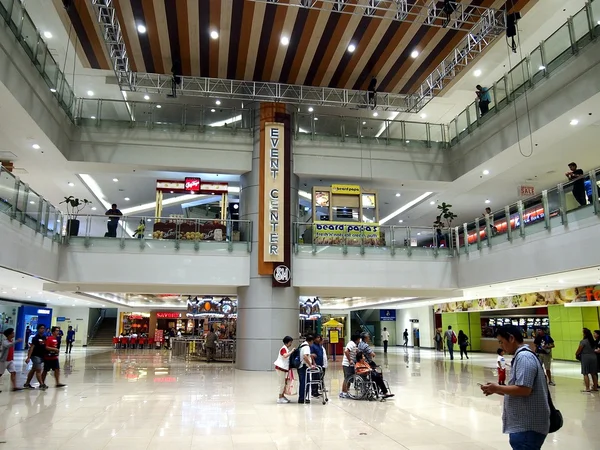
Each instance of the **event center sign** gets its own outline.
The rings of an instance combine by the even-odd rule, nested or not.
[[[280,123],[265,123],[265,138],[264,171],[265,176],[264,191],[264,224],[263,228],[264,246],[264,262],[284,262],[284,246],[285,232],[284,219],[285,215],[284,194],[285,153],[284,140],[284,125]]]

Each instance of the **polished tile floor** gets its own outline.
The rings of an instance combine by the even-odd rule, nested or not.
[[[326,376],[332,399],[327,403],[276,405],[276,380],[274,374],[236,371],[231,365],[187,362],[172,358],[167,351],[134,350],[117,352],[112,350],[75,350],[72,355],[60,355],[66,389],[51,388],[47,391],[8,392],[8,373],[2,377],[3,387],[0,396],[0,441],[6,441],[0,448],[81,450],[112,449],[261,449],[373,449],[448,450],[509,449],[506,436],[501,434],[502,397],[484,398],[476,383],[496,379],[493,370],[495,359],[492,355],[472,355],[470,360],[451,362],[433,351],[392,348],[387,358],[379,357],[385,368],[385,375],[397,397],[385,403],[338,399],[341,378],[340,361],[331,363]],[[598,395],[580,394],[582,386],[576,363],[555,363],[557,386],[551,391],[565,418],[565,426],[559,433],[549,436],[544,449],[600,449],[600,399]],[[26,367],[18,353],[19,384],[22,384]]]

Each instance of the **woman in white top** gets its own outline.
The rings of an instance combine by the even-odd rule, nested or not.
[[[290,403],[290,400],[285,397],[286,379],[287,381],[289,370],[289,359],[295,348],[291,348],[293,341],[293,337],[287,336],[282,339],[284,344],[280,350],[277,358],[274,363],[276,372],[278,379],[278,393],[279,397],[277,403]]]

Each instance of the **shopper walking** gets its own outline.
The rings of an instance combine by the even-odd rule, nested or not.
[[[44,365],[44,357],[46,352],[45,345],[46,338],[45,335],[46,326],[40,323],[37,327],[37,332],[31,340],[31,343],[25,363],[29,364],[30,360],[32,363],[32,367],[28,374],[24,388],[27,389],[33,389],[31,383],[34,373],[41,388],[44,384],[42,380],[42,373]]]
[[[66,353],[71,354],[72,349],[74,341],[75,341],[75,331],[74,331],[72,326],[69,326],[68,328],[66,342]]]
[[[306,386],[306,372],[309,367],[313,368],[315,367],[312,361],[310,350],[310,346],[311,346],[314,340],[313,335],[306,335],[306,341],[299,346],[300,360],[300,365],[298,369],[299,387],[298,403],[310,403],[310,400],[306,399],[306,394],[305,390]]]
[[[536,353],[546,371],[547,380],[549,385],[554,386],[556,385],[552,379],[551,367],[552,363],[552,350],[555,346],[554,340],[547,334],[544,329],[539,329],[536,336],[534,340],[534,344],[536,348]]]
[[[27,350],[29,349],[29,341],[32,334],[32,330],[31,330],[30,326],[27,326],[25,332],[25,344],[24,349]]]
[[[408,331],[406,328],[403,333],[403,345],[406,349],[408,345],[408,340],[409,336]]]
[[[443,349],[443,340],[440,329],[436,329],[434,340],[437,352],[438,351],[442,351]]]
[[[276,373],[278,381],[278,399],[277,403],[281,404],[290,403],[290,400],[285,397],[285,393],[290,374],[289,367],[290,357],[295,350],[292,346],[293,338],[289,336],[285,336],[283,339],[283,344],[274,363]]]
[[[356,355],[358,348],[358,344],[360,341],[360,334],[355,333],[351,337],[351,339],[345,348],[342,363],[343,372],[344,376],[344,380],[342,384],[342,391],[339,395],[340,398],[348,398],[348,380],[354,373],[356,359]]]
[[[502,420],[504,433],[509,435],[509,442],[513,450],[540,450],[549,432],[550,422],[550,407],[548,401],[548,388],[543,371],[538,360],[527,344],[523,344],[523,338],[521,329],[515,326],[506,326],[499,328],[497,336],[503,350],[510,354],[514,354],[509,381],[507,387],[491,382],[480,387],[486,396],[494,394],[503,395],[504,399]]]
[[[209,332],[206,337],[206,341],[205,343],[207,362],[215,361],[215,357],[218,338],[217,334],[214,331],[211,327]]]
[[[586,328],[583,328],[583,339],[580,343],[576,353],[576,357],[581,363],[581,373],[584,379],[585,389],[583,392],[587,393],[598,391],[598,374],[597,359],[595,351],[596,342],[590,330]],[[591,376],[592,380],[592,387],[590,390],[590,382],[589,377]]]
[[[445,333],[445,338],[447,347],[449,352],[450,358],[452,361],[454,358],[454,345],[457,341],[457,339],[456,335],[452,329],[452,326],[449,325],[447,330]]]
[[[463,355],[468,359],[469,359],[468,355],[467,350],[469,343],[468,336],[462,331],[464,330],[460,330],[457,338],[460,351],[461,360],[463,360]]]
[[[40,389],[44,390],[48,388],[45,382],[48,372],[53,371],[57,389],[66,386],[60,383],[60,374],[59,357],[58,340],[60,329],[59,327],[51,327],[51,334],[45,341],[45,347],[46,351],[44,359],[44,367],[42,377],[43,386],[40,386]]]
[[[7,328],[0,336],[0,378],[7,370],[9,373],[12,387],[12,391],[19,391],[23,389],[16,387],[16,371],[14,361],[14,345],[17,343],[22,341],[22,339],[14,340],[15,333],[13,328]]]
[[[382,333],[381,332],[381,336],[383,343],[384,349],[384,353],[387,353],[390,335],[390,333],[388,332],[386,327],[384,327]]]

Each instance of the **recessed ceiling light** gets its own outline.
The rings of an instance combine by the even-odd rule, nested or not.
[[[145,100],[149,100],[150,98],[150,96],[146,94],[145,96],[144,94],[144,98]]]
[[[96,116],[91,116],[90,119],[96,119]]]
[[[39,144],[33,144],[32,147],[34,149],[39,150],[41,148]]]
[[[422,234],[419,232],[416,234],[419,236]]]
[[[410,56],[414,59],[418,57],[419,56],[419,52],[416,50],[414,50],[412,51]]]
[[[118,182],[119,181],[118,178],[113,178],[112,182],[113,181],[114,182]]]
[[[540,65],[538,69],[540,71],[544,70],[547,68],[543,65]]]
[[[474,71],[474,76],[477,77],[481,76],[482,72],[482,71],[478,69]]]
[[[399,223],[403,223],[403,220],[401,219],[400,218]]]
[[[313,112],[314,110],[314,108],[313,107],[309,107],[308,110],[309,112]]]
[[[210,32],[210,37],[214,40],[218,39],[219,35],[219,33],[215,30],[214,30]]]
[[[482,171],[483,175],[489,175],[490,171],[486,169]]]
[[[32,298],[30,297],[32,296],[27,296],[28,299]]]
[[[430,205],[434,205],[435,203],[435,201],[430,201]]]
[[[35,205],[35,201],[31,200],[29,203],[33,205],[34,203]]]
[[[96,207],[92,207],[91,209],[92,211],[96,211],[98,209]]]
[[[131,199],[129,197],[125,197],[124,199],[125,201],[129,201]]]
[[[52,93],[56,93],[58,91],[54,88],[50,88],[50,90]]]
[[[373,112],[373,116],[376,117],[378,116],[378,112]]]
[[[212,114],[213,113],[217,111],[215,109],[211,109]]]
[[[411,142],[408,140],[406,140],[407,145],[409,143]]]
[[[46,30],[43,34],[46,39],[51,39],[53,36],[51,32],[47,31]]]
[[[395,195],[396,197],[400,197],[401,195],[401,193],[396,193]]]
[[[157,107],[156,108],[160,109],[161,108],[163,107],[159,104],[155,106]]]
[[[492,202],[488,199],[486,199],[485,202],[485,204],[489,204]]]
[[[363,120],[362,125],[366,125],[367,123],[368,122],[364,121]]]
[[[88,90],[87,93],[87,95],[91,97],[92,96],[94,96],[94,92],[92,90]]]
[[[146,33],[146,28],[143,24],[139,24],[137,27],[138,32],[142,34]]]
[[[424,113],[423,113],[419,116],[423,119],[424,119],[428,116]]]
[[[74,183],[72,182],[68,182],[68,186],[73,187],[74,185]]]
[[[352,53],[356,50],[356,46],[354,44],[350,44],[347,49],[348,51],[348,52]]]
[[[287,36],[282,36],[280,40],[281,44],[285,46],[289,45],[290,40],[289,39]]]
[[[216,102],[216,105],[221,105],[221,101],[220,100],[216,100],[215,104]]]
[[[17,287],[12,287],[12,290],[17,290]]]
[[[578,124],[580,122],[576,119],[574,119],[570,121],[570,125],[574,126]]]

